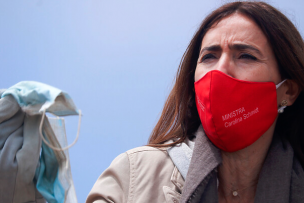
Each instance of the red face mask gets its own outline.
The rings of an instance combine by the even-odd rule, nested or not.
[[[209,72],[199,80],[195,82],[196,104],[199,116],[206,134],[213,143],[215,145],[223,151],[232,152],[242,149],[252,144],[266,132],[275,120],[278,112],[277,105],[277,97],[276,88],[284,82],[282,82],[276,86],[273,82],[256,82],[244,81],[233,78],[221,72],[221,71],[214,70]]]

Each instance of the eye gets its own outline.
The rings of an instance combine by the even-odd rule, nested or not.
[[[216,57],[212,54],[207,54],[203,56],[201,60],[201,62],[203,62],[209,59],[215,59]]]
[[[238,58],[243,59],[256,60],[258,59],[254,56],[250,54],[240,54],[242,55]]]

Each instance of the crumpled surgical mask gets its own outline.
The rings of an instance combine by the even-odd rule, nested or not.
[[[41,115],[41,120],[37,123],[32,123],[32,128],[37,128],[39,125],[40,136],[43,141],[40,159],[36,171],[36,186],[38,190],[49,203],[57,202],[68,203],[76,203],[77,199],[71,174],[69,159],[69,155],[67,149],[76,143],[79,134],[81,119],[81,111],[76,109],[76,107],[68,94],[54,87],[42,83],[31,81],[23,81],[9,88],[2,94],[2,98],[8,95],[13,96],[27,116]],[[71,145],[67,146],[67,142],[64,119],[58,116],[66,116],[68,115],[79,115],[78,132],[75,140]],[[57,116],[53,118],[49,118],[44,114],[47,112]]]

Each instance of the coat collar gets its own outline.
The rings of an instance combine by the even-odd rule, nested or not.
[[[197,198],[196,195],[197,189],[203,190],[208,185],[207,182],[215,175],[216,177],[216,170],[218,165],[222,162],[220,153],[219,149],[215,147],[205,135],[203,128],[200,126],[196,134],[196,138],[192,158],[190,164],[181,198],[181,202],[186,202],[187,200]],[[212,187],[216,189],[218,184],[216,183],[217,179],[215,181],[211,181],[213,186]],[[217,200],[217,195],[215,200]]]
[[[187,174],[191,160],[193,152],[193,148],[194,142],[192,141],[187,140],[187,142],[184,142],[176,145],[167,149],[167,151],[171,159],[181,174],[184,179],[186,179]]]
[[[181,174],[177,168],[178,167],[175,167],[171,176],[171,182],[177,187],[178,191],[178,192],[182,193],[181,192],[183,189],[184,183],[184,179]]]
[[[260,174],[255,199],[255,203],[263,203],[274,202],[278,203],[297,202],[301,202],[304,198],[304,170],[294,155],[293,149],[288,142],[284,142],[278,136],[274,135],[274,137],[261,171]],[[205,135],[201,125],[197,131],[195,145],[191,161],[182,193],[181,202],[218,202],[217,183],[217,166],[222,163],[220,152],[220,150],[213,145]]]
[[[293,149],[289,143],[284,144],[278,137],[274,136],[273,140],[262,168],[260,174],[256,192],[255,203],[268,202],[285,203],[289,202],[289,196],[291,185],[291,178],[293,169],[294,155]]]

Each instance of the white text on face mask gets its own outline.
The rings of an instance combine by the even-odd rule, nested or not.
[[[230,122],[225,122],[225,127],[227,128],[240,122],[242,122],[242,117],[238,117],[240,118],[237,118],[234,120]]]
[[[242,122],[244,118],[244,120],[245,120],[252,116],[253,115],[259,113],[259,110],[257,106],[255,109],[247,113],[245,113],[241,116],[237,118],[236,117],[233,121],[227,122],[225,122],[224,126],[227,128],[237,124],[238,123]],[[225,116],[232,114],[230,113],[231,114],[226,114]],[[228,117],[227,119],[231,118],[232,117]],[[222,118],[224,119],[223,115]],[[243,108],[245,111],[244,107]],[[234,110],[233,112],[235,112]],[[237,115],[239,115],[238,113]],[[235,117],[234,115],[233,117]]]
[[[243,107],[242,107],[238,109],[234,111],[233,111],[230,113],[223,116],[222,117],[223,121],[225,121],[225,120],[233,118],[239,115],[244,112],[245,112],[245,108]]]
[[[243,118],[246,119],[255,114],[259,112],[258,106],[256,109],[246,114],[243,114]]]

